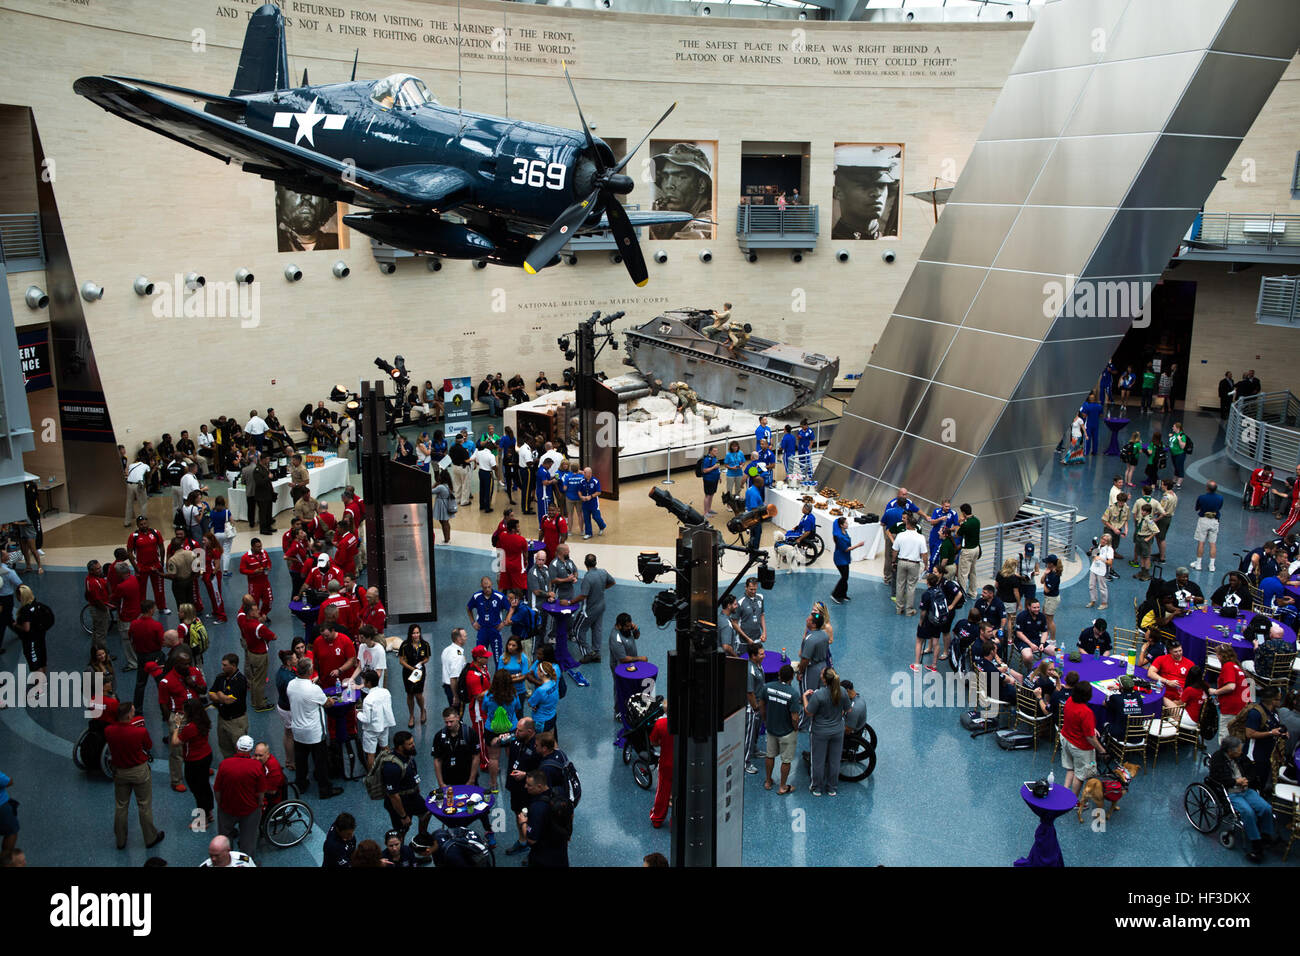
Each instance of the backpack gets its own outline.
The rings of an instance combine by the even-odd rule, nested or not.
[[[947,608],[947,602],[942,596],[942,591],[936,593],[935,589],[928,589],[924,595],[925,612],[927,622],[936,626],[942,624]]]
[[[1198,727],[1199,732],[1203,740],[1209,740],[1218,736],[1219,709],[1215,698],[1207,695],[1204,700]]]
[[[210,637],[201,619],[197,618],[189,626],[187,637],[188,643],[193,652],[201,655],[207,651],[210,645]]]
[[[1184,454],[1191,454],[1194,450],[1194,443],[1191,437],[1187,436],[1184,448]]]
[[[498,704],[488,725],[488,729],[494,733],[499,734],[504,734],[513,729],[514,723],[509,712],[505,706]]]
[[[1254,665],[1257,678],[1266,680],[1273,670],[1276,655],[1280,653],[1291,653],[1291,646],[1287,642],[1280,640],[1267,640],[1255,650],[1254,659]]]
[[[704,475],[702,458],[697,460],[694,466],[694,473],[696,477],[702,478]]]
[[[380,749],[364,777],[364,785],[367,795],[374,800],[382,800],[386,795],[385,789],[382,779],[382,767],[386,760],[392,756],[391,751],[386,747]]]
[[[1267,726],[1267,713],[1259,703],[1255,702],[1248,705],[1231,721],[1228,727],[1228,735],[1236,737],[1245,742],[1246,736],[1245,732],[1247,728],[1246,718],[1253,710],[1261,715],[1261,726]]]
[[[558,751],[542,761],[540,767],[544,768],[550,766],[559,768],[563,775],[563,783],[565,792],[556,794],[556,787],[551,790],[553,804],[557,796],[568,804],[569,831],[571,835],[572,812],[580,802],[582,791],[582,787],[573,763],[562,752]]]
[[[34,630],[48,632],[54,627],[55,619],[53,612],[47,605],[38,601],[33,603],[31,611],[31,625]]]
[[[173,519],[173,527],[176,529],[185,529],[187,526],[183,516],[181,508],[177,508],[174,512]]]
[[[466,665],[458,676],[456,686],[457,698],[463,705],[468,702],[469,698],[467,680],[467,674],[469,670],[469,665]]]
[[[495,865],[491,851],[482,837],[475,831],[462,827],[447,828],[439,833],[445,838],[440,841],[444,858],[453,847],[460,850],[465,859],[465,866],[475,868],[491,867]]]

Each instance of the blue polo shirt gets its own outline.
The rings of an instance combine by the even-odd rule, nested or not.
[[[851,556],[850,547],[852,543],[850,537],[847,532],[841,529],[837,521],[832,528],[832,533],[834,545],[833,563],[838,566],[843,566],[851,563]]]
[[[1209,513],[1217,517],[1221,515],[1224,504],[1224,497],[1216,491],[1212,493],[1203,493],[1196,499],[1195,508],[1198,516],[1204,517]]]
[[[758,462],[770,471],[775,466],[776,456],[775,451],[769,447],[768,449],[760,449],[759,452]]]
[[[578,483],[579,492],[583,495],[598,495],[601,490],[601,484],[598,478],[594,476],[589,479],[581,478]],[[584,507],[593,507],[599,503],[594,500],[584,502]]]
[[[743,452],[728,452],[724,457],[723,462],[727,468],[727,475],[730,477],[741,477],[747,458]]]
[[[770,445],[772,432],[769,426],[759,425],[755,431],[755,438],[756,446],[763,440],[767,440]]]
[[[799,453],[807,453],[810,449],[811,443],[814,437],[814,432],[812,428],[800,428],[797,433],[797,445]]]
[[[816,528],[816,518],[814,514],[810,513],[802,515],[800,520],[794,528],[787,532],[786,537],[793,540],[808,532],[815,532]]]
[[[579,497],[579,489],[583,480],[581,473],[570,472],[561,473],[559,477],[563,485],[566,497],[569,501],[578,501]]]
[[[920,509],[910,498],[904,502],[896,497],[887,502],[886,509],[897,507],[901,508],[906,513],[919,513]]]
[[[1267,605],[1272,605],[1276,603],[1276,599],[1282,596],[1286,593],[1284,584],[1279,578],[1273,576],[1264,578],[1260,584],[1259,589]]]
[[[499,592],[494,591],[489,595],[485,595],[481,590],[476,592],[467,603],[467,608],[474,613],[481,627],[489,627],[495,630],[499,629],[501,621],[508,609],[508,602],[504,595]]]
[[[887,506],[881,517],[881,523],[885,529],[892,529],[903,522],[903,510],[895,505]]]
[[[781,437],[780,444],[780,450],[783,455],[790,455],[795,453],[797,449],[797,440],[792,432],[787,432]]]
[[[745,506],[748,511],[760,507],[764,504],[763,495],[756,486],[751,484],[746,492],[745,499]]]

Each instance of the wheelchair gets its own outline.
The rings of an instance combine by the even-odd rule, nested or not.
[[[1245,829],[1243,821],[1228,797],[1227,790],[1223,785],[1212,780],[1207,776],[1203,781],[1190,784],[1184,793],[1184,809],[1189,822],[1198,832],[1208,835],[1217,832],[1220,844],[1226,848],[1231,848],[1240,836],[1244,838]]]
[[[292,781],[287,781],[285,787],[274,795],[268,794],[264,803],[260,829],[260,836],[278,849],[291,848],[303,842],[311,832],[314,824],[314,816],[310,806],[300,799],[298,789]]]
[[[80,614],[80,623],[85,633],[89,634],[93,634],[94,630],[93,621],[93,607],[88,603],[83,605]],[[118,626],[118,620],[115,608],[109,608],[108,632],[112,632]]]
[[[876,750],[878,738],[870,724],[865,724],[861,732],[846,732],[842,751],[839,780],[846,782],[856,782],[864,780],[873,773],[877,763]],[[811,766],[811,753],[804,750],[802,757],[806,769]]]
[[[813,532],[807,540],[797,544],[784,536],[775,540],[774,551],[788,565],[810,566],[825,552],[825,542],[818,532]],[[794,549],[792,553],[783,549]]]
[[[111,754],[104,737],[103,726],[99,721],[91,720],[74,745],[72,755],[75,766],[84,772],[96,771],[110,781],[114,779],[114,770],[111,760]]]

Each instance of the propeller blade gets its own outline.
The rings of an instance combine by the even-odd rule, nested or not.
[[[567,63],[562,60],[562,69],[575,103],[576,108],[586,137],[587,147],[590,150],[595,151],[594,140],[584,116],[570,76],[567,69]],[[596,161],[599,162],[599,156],[596,154]]]
[[[606,193],[603,197],[606,201],[606,215],[612,231],[618,243],[619,252],[630,276],[638,287],[643,287],[648,281],[648,271],[634,229],[626,212],[616,197]]]
[[[551,261],[559,251],[573,236],[576,228],[591,212],[600,191],[595,189],[586,198],[570,206],[554,221],[547,231],[532,248],[522,265],[528,274],[536,274],[539,269]]]
[[[654,132],[674,110],[677,104],[674,102],[657,122],[651,127],[650,131],[646,133],[642,140],[630,151],[623,158],[611,171],[611,173],[620,173],[632,157]]]

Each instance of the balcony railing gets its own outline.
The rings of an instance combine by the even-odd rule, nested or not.
[[[1300,248],[1300,215],[1281,215],[1270,213],[1204,213],[1199,216],[1190,238],[1209,244],[1232,246],[1254,246],[1268,249],[1281,248]]]
[[[1300,276],[1262,277],[1257,307],[1257,321],[1262,324],[1290,327],[1300,326]]]
[[[815,236],[818,231],[818,205],[785,206],[740,204],[737,208],[737,233],[755,236],[804,236],[811,234]]]
[[[45,263],[39,213],[0,215],[0,262],[4,262],[8,271],[22,271],[42,269]]]
[[[1280,475],[1289,475],[1300,461],[1300,401],[1287,390],[1251,396],[1237,400],[1231,405],[1225,441],[1225,450],[1229,459],[1244,468],[1252,470],[1268,464]]]

